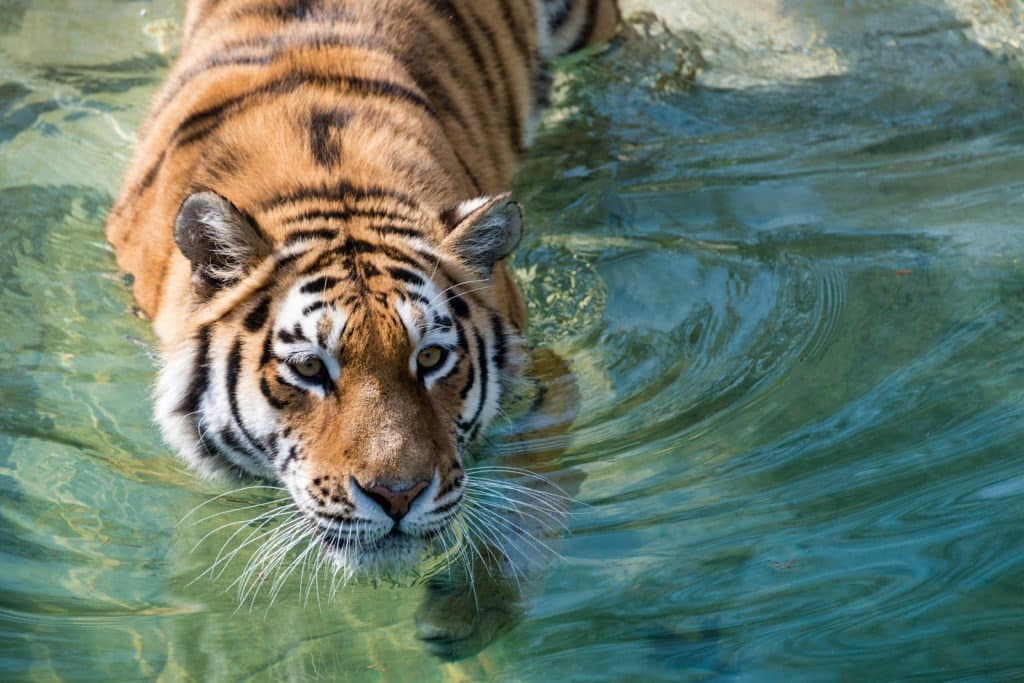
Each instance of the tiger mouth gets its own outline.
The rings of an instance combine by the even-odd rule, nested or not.
[[[403,574],[410,570],[426,557],[431,546],[431,536],[415,536],[401,531],[396,528],[381,536],[373,538],[367,535],[357,535],[350,532],[320,528],[317,532],[323,549],[340,565],[354,571],[384,569]]]
[[[425,539],[407,534],[395,528],[382,536],[373,539],[363,538],[351,532],[321,528],[318,532],[322,544],[329,549],[336,550],[354,550],[360,552],[368,552],[381,551],[393,545],[414,542],[421,542]]]

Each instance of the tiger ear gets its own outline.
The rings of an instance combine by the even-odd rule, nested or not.
[[[518,203],[512,201],[509,193],[483,197],[462,202],[441,214],[450,232],[441,245],[473,269],[484,275],[490,276],[495,264],[509,255],[521,240],[523,232],[522,212]]]
[[[183,203],[175,220],[174,237],[177,246],[192,265],[192,283],[197,294],[203,298],[208,298],[221,288],[239,281],[249,272],[257,262],[272,252],[271,244],[251,219],[220,195],[209,191],[193,193]]]

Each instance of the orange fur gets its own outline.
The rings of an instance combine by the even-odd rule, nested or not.
[[[500,193],[508,184],[545,93],[548,62],[559,53],[610,37],[618,16],[612,0],[548,0],[549,6],[518,0],[193,0],[188,4],[183,48],[143,127],[119,197],[106,225],[120,267],[134,276],[134,292],[140,307],[152,317],[167,362],[161,381],[165,435],[180,449],[194,444],[200,465],[212,450],[233,452],[234,463],[252,451],[265,460],[251,471],[300,471],[310,500],[342,517],[353,499],[352,482],[424,482],[437,472],[444,490],[461,482],[459,421],[472,389],[484,406],[485,376],[501,371],[503,383],[518,373],[525,311],[518,289],[502,263],[481,274],[448,246],[452,208],[470,198]],[[272,346],[291,333],[273,327],[285,299],[312,272],[325,282],[323,307],[346,306],[348,336],[335,357],[342,373],[322,395],[288,384],[287,360],[275,357]],[[254,262],[225,262],[241,276],[224,286],[204,280],[194,252],[189,258],[175,243],[175,223],[186,199],[201,192],[224,198],[239,212],[230,225],[251,225],[273,252],[253,254]],[[464,303],[458,362],[450,375],[428,387],[409,370],[416,348],[405,323],[394,312],[411,297],[403,264]],[[274,431],[252,435],[244,424],[260,391],[275,411]],[[235,420],[217,436],[213,432],[227,410]],[[331,319],[320,319],[317,336],[330,334]],[[278,442],[301,443],[289,453],[275,451]]]

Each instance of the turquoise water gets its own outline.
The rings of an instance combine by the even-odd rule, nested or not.
[[[532,305],[534,335],[573,363],[585,401],[561,468],[584,474],[562,555],[521,624],[478,656],[448,664],[423,653],[412,626],[421,587],[350,587],[317,604],[293,581],[277,599],[239,608],[231,583],[242,565],[197,582],[231,531],[193,545],[241,506],[262,501],[258,491],[230,494],[203,509],[228,515],[195,525],[178,521],[226,486],[199,482],[167,451],[150,420],[151,332],[137,317],[102,235],[103,220],[149,98],[165,72],[181,3],[44,1],[6,3],[0,14],[0,644],[1,680],[667,680],[944,680],[1024,680],[1024,456],[1024,5],[1014,0],[907,0],[625,3],[629,12],[655,8],[660,18],[636,17],[617,49],[563,65],[553,108],[514,187],[531,221],[515,267]]]

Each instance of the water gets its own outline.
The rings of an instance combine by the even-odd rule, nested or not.
[[[18,0],[0,12],[0,492],[0,680],[809,680],[1018,680],[1024,678],[1024,288],[1024,5],[1014,0],[906,0],[625,3],[629,12],[656,7],[661,19],[639,18],[613,53],[564,65],[554,107],[515,185],[531,223],[515,265],[531,301],[535,337],[571,359],[586,400],[563,468],[585,473],[564,554],[521,625],[477,657],[448,665],[423,654],[412,629],[419,588],[348,588],[333,602],[302,604],[293,585],[275,603],[237,609],[231,574],[191,583],[210,563],[227,534],[189,550],[215,523],[175,526],[188,510],[225,489],[197,481],[166,451],[149,419],[152,333],[135,318],[101,226],[146,104],[165,70],[180,6],[124,1]],[[211,513],[260,501],[257,491],[211,503]]]

